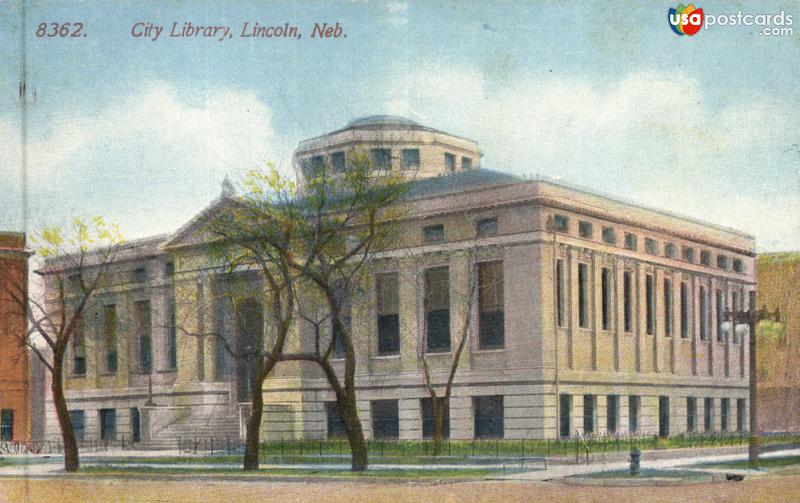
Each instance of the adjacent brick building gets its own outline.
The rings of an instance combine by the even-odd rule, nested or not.
[[[449,415],[449,434],[454,438],[540,438],[581,434],[662,434],[747,430],[748,340],[725,324],[718,313],[741,304],[755,287],[754,238],[738,231],[648,208],[552,181],[528,180],[482,168],[477,143],[400,118],[379,116],[353,121],[341,130],[302,142],[295,155],[299,185],[309,171],[329,166],[336,172],[347,169],[347,155],[356,148],[368,152],[379,168],[406,173],[414,182],[409,213],[398,228],[398,247],[385,252],[349,308],[358,362],[356,381],[361,417],[367,437],[413,439],[430,435],[430,407],[420,374],[420,353],[428,354],[434,380],[441,383],[448,370],[453,342],[463,321],[470,267],[464,251],[477,243],[477,296],[470,341],[458,372]],[[68,352],[67,399],[74,421],[84,439],[133,438],[154,446],[174,446],[177,436],[239,436],[242,413],[248,405],[247,370],[227,356],[221,338],[234,346],[264,336],[264,308],[257,293],[235,306],[225,300],[230,292],[258,292],[258,275],[228,276],[208,252],[205,223],[230,201],[228,191],[177,232],[127,244],[110,280],[87,312],[83,335]],[[281,364],[265,384],[264,438],[324,438],[341,432],[333,395],[319,369],[309,363]],[[289,350],[308,350],[313,342],[311,327],[297,322]],[[48,421],[48,435],[57,435],[57,424]],[[156,405],[147,404],[150,381]]]
[[[765,307],[770,311],[780,310],[780,322],[764,321],[759,325],[758,335],[759,426],[762,431],[800,431],[800,253],[773,253],[760,255],[758,262],[758,283],[757,304],[759,308]]]
[[[24,298],[27,287],[29,253],[25,249],[25,234],[13,232],[0,232],[0,440],[30,440],[31,430],[29,376],[29,356],[23,341],[26,334],[27,326],[26,311],[20,306],[18,299]]]

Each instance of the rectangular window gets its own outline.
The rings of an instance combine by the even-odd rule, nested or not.
[[[445,168],[450,172],[455,172],[456,164],[455,157],[454,155],[449,153],[445,153],[444,156]]]
[[[615,230],[611,227],[604,227],[602,230],[602,240],[607,244],[616,245],[616,234]]]
[[[722,398],[720,402],[721,402],[721,431],[727,432],[729,428],[728,421],[730,402],[729,398]]]
[[[100,409],[100,440],[109,441],[116,440],[116,409]]]
[[[735,312],[740,310],[739,303],[739,297],[738,292],[734,291],[732,294],[731,311]],[[734,344],[738,344],[738,334],[736,330],[736,323],[732,321],[731,327],[733,342]]]
[[[559,397],[559,437],[566,438],[570,437],[571,429],[571,409],[572,399],[571,395],[561,394]]]
[[[151,310],[149,301],[139,301],[134,303],[135,327],[137,335],[139,354],[139,371],[144,374],[149,374],[152,370],[152,350],[151,327]]]
[[[432,352],[446,352],[450,350],[450,325],[449,270],[447,266],[429,269],[425,272],[425,298],[427,351]]]
[[[382,355],[393,354],[397,354],[400,349],[399,310],[399,286],[398,273],[386,273],[376,275],[377,302],[378,342],[378,353]]]
[[[588,328],[588,311],[589,307],[588,292],[588,268],[587,264],[580,263],[578,266],[578,302],[579,326],[582,328]]]
[[[718,255],[717,258],[717,267],[721,269],[726,270],[729,268],[729,259],[727,256],[723,255]]]
[[[705,266],[711,266],[711,253],[708,251],[702,250],[700,256],[700,263]]]
[[[165,277],[169,278],[170,277],[174,276],[175,270],[175,266],[173,261],[167,261],[165,265],[164,271]]]
[[[140,412],[138,408],[134,407],[129,409],[130,415],[131,436],[132,442],[137,443],[141,441],[141,427]]]
[[[169,299],[167,306],[167,345],[166,349],[167,359],[167,369],[172,370],[177,369],[177,331],[176,308],[176,304],[174,299]]]
[[[325,163],[323,156],[318,156],[311,157],[311,174],[314,176],[321,174],[323,172]]]
[[[422,419],[422,428],[423,438],[428,439],[433,437],[436,425],[433,410],[433,400],[429,397],[420,399]],[[444,397],[437,397],[437,400],[439,407],[443,412],[443,427],[444,438],[449,438],[450,434],[450,429],[449,410],[445,406]]]
[[[373,437],[376,439],[399,439],[399,423],[398,400],[375,400],[371,402],[372,415]]]
[[[403,159],[403,169],[415,169],[419,168],[420,164],[420,149],[403,149],[402,153]]]
[[[329,439],[339,439],[346,438],[346,427],[337,402],[333,401],[334,402],[326,402],[327,437]]]
[[[707,396],[704,400],[704,428],[706,432],[711,432],[713,429],[713,411],[714,403],[713,398]]]
[[[631,250],[636,251],[638,248],[638,239],[636,235],[631,233],[625,233],[624,244],[625,244],[625,248]]]
[[[133,277],[134,281],[138,283],[142,283],[146,282],[147,278],[147,272],[146,268],[142,267],[139,267],[133,270]]]
[[[612,298],[613,294],[612,283],[612,271],[608,268],[603,268],[601,275],[602,307],[602,326],[603,330],[611,330],[612,328],[611,324],[612,316]]]
[[[474,419],[474,424],[475,438],[479,439],[494,438],[503,438],[504,434],[504,412],[503,395],[489,396],[473,397]]]
[[[85,441],[85,414],[83,410],[69,410],[69,415],[76,441],[81,442]]]
[[[565,281],[564,260],[558,259],[556,265],[556,293],[557,315],[557,323],[559,327],[563,327],[565,319],[564,290]]]
[[[568,232],[569,228],[569,221],[568,217],[561,215],[554,215],[554,220],[555,230],[559,232]]]
[[[583,395],[583,426],[584,434],[593,434],[595,431],[595,395]]]
[[[342,151],[331,153],[331,162],[332,168],[334,173],[342,173],[346,171],[346,162],[345,153]]]
[[[674,244],[670,243],[666,243],[664,248],[666,257],[674,259],[677,258],[677,248]]]
[[[655,310],[656,306],[655,301],[655,288],[653,275],[647,274],[646,279],[646,331],[647,335],[654,335],[655,331],[656,315]]]
[[[437,224],[435,225],[425,226],[423,229],[423,239],[425,243],[436,243],[443,242],[445,237],[444,234],[444,224]]]
[[[674,317],[673,302],[672,281],[666,277],[664,280],[664,314],[665,336],[670,338],[673,334],[673,323]]]
[[[462,157],[461,160],[462,166],[462,170],[468,170],[472,169],[472,161],[470,158],[466,157]]]
[[[733,270],[738,273],[740,273],[744,271],[743,263],[741,259],[733,259],[732,264],[733,262]]]
[[[708,335],[709,324],[708,307],[708,303],[707,292],[705,286],[701,285],[699,291],[700,313],[700,340],[706,340]]]
[[[616,434],[618,427],[619,405],[619,395],[607,395],[607,423],[606,427],[608,434]]]
[[[628,412],[629,432],[633,434],[634,433],[638,432],[639,428],[640,399],[641,397],[634,395],[630,395],[628,398]]]
[[[14,441],[14,411],[10,409],[3,409],[0,413],[0,440],[5,441]]]
[[[391,169],[391,150],[382,148],[376,148],[371,150],[371,157],[373,165],[373,169]]]
[[[591,222],[583,221],[579,221],[579,235],[581,238],[590,239],[593,237],[593,226]]]
[[[681,338],[688,339],[690,332],[690,319],[689,315],[692,302],[691,303],[688,291],[688,286],[686,282],[682,282],[680,288],[680,304]]]
[[[623,275],[623,300],[624,328],[625,332],[632,332],[633,305],[632,296],[632,273],[626,270]]]
[[[345,357],[346,349],[344,342],[344,338],[347,334],[341,332],[343,330],[349,333],[351,329],[351,302],[350,295],[344,283],[340,282],[334,286],[336,297],[339,303],[340,315],[340,320],[343,327],[340,329],[336,323],[331,323],[332,330],[331,334],[334,344],[333,355],[337,358]]]
[[[741,432],[745,431],[745,424],[746,404],[745,399],[736,399],[737,411],[737,432]]]
[[[687,432],[691,433],[695,432],[696,426],[696,397],[687,397]]]
[[[684,260],[690,263],[694,263],[695,259],[694,249],[690,247],[683,247],[683,252],[682,252]]]
[[[116,322],[117,324],[116,307],[114,304],[104,306],[104,340],[106,373],[116,373],[118,364],[117,351]]]
[[[481,349],[492,349],[504,347],[504,278],[502,261],[480,263],[477,267],[478,279],[479,327],[479,345]]]
[[[716,326],[717,338],[717,342],[725,342],[725,336],[723,324],[724,318],[724,302],[723,293],[721,289],[716,289],[715,295],[716,313],[716,319],[717,321]]]
[[[86,355],[85,332],[85,324],[82,317],[78,322],[77,328],[73,336],[72,342],[73,358],[73,365],[72,372],[74,376],[85,376],[86,372]]]
[[[659,396],[659,437],[668,437],[669,435],[670,426],[669,421],[670,421],[669,400],[669,396]]]
[[[496,217],[491,217],[478,220],[476,224],[476,233],[478,237],[483,237],[496,235],[498,231],[498,222]]]
[[[659,246],[657,241],[653,239],[649,238],[645,238],[645,249],[648,254],[655,255],[659,255]]]

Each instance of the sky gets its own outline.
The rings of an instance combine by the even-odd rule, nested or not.
[[[588,2],[351,1],[79,2],[26,1],[0,0],[0,141],[0,229],[32,231],[97,214],[119,224],[126,239],[176,231],[217,196],[226,174],[237,184],[247,170],[274,163],[289,173],[292,152],[301,140],[340,128],[355,117],[384,113],[402,115],[432,127],[476,140],[483,152],[482,166],[525,176],[544,176],[635,202],[741,230],[754,235],[758,252],[800,250],[800,2],[702,2],[704,15],[781,14],[792,17],[792,35],[764,36],[758,26],[711,26],[692,36],[677,36],[668,25],[669,2],[612,2],[600,8]],[[168,37],[174,22],[178,30],[185,24],[230,26],[230,39]],[[243,25],[297,26],[302,38],[241,38]],[[37,37],[41,23],[83,23],[78,37]],[[156,41],[131,34],[135,23],[153,23],[165,28]],[[340,37],[312,38],[314,23],[341,27]],[[24,65],[27,85],[27,126],[23,129],[19,85]]]

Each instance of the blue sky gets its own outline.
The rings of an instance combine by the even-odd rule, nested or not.
[[[614,2],[599,9],[588,2],[216,2],[26,2],[28,89],[36,88],[36,100],[29,105],[27,211],[23,213],[19,101],[16,92],[20,76],[21,1],[0,1],[0,81],[4,90],[0,102],[0,227],[31,230],[67,221],[72,216],[99,214],[119,223],[127,238],[174,231],[215,197],[225,174],[239,180],[244,170],[272,161],[287,168],[296,142],[343,126],[350,118],[390,112],[478,141],[484,153],[483,166],[524,175],[539,174],[755,234],[759,251],[800,249],[800,5],[795,2],[702,2],[705,14],[792,14],[794,35],[766,37],[754,26],[714,26],[691,37],[675,35],[667,24],[667,2]],[[167,38],[171,24],[230,25],[234,37],[226,41]],[[239,39],[242,23],[298,25],[302,39]],[[86,38],[36,38],[39,22],[83,21]],[[131,26],[139,20],[165,26],[165,33],[155,42],[131,37]],[[309,37],[314,23],[340,23],[347,38],[318,40]]]

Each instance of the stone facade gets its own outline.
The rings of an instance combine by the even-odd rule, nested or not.
[[[426,353],[434,382],[443,383],[452,362],[452,351],[429,352],[435,323],[439,339],[449,326],[450,348],[455,345],[467,313],[469,282],[477,277],[468,260],[470,251],[477,253],[477,269],[485,264],[496,284],[478,286],[471,313],[470,338],[459,365],[449,415],[450,438],[501,437],[514,439],[583,434],[674,434],[687,432],[688,397],[695,398],[696,431],[704,431],[705,406],[710,404],[709,431],[747,429],[747,342],[741,329],[719,324],[717,311],[743,299],[755,288],[754,239],[740,232],[653,210],[546,180],[528,180],[480,168],[477,144],[400,119],[380,117],[359,120],[340,131],[302,143],[295,156],[301,181],[309,162],[332,164],[331,155],[351,149],[369,150],[378,143],[391,159],[403,159],[403,150],[419,148],[419,165],[408,173],[414,181],[411,209],[398,224],[396,247],[383,250],[350,309],[358,364],[356,380],[361,419],[367,437],[422,438],[425,426],[420,355]],[[102,344],[87,352],[86,374],[68,379],[70,408],[85,410],[87,437],[97,437],[100,408],[117,409],[118,432],[133,432],[138,414],[138,438],[153,445],[168,445],[180,436],[239,435],[241,412],[248,407],[241,368],[224,356],[222,343],[240,344],[255,320],[264,320],[256,298],[258,278],[225,276],[205,249],[208,238],[203,225],[231,200],[224,195],[176,233],[128,245],[128,259],[118,264],[114,282],[98,297],[97,316],[92,324],[97,342],[108,325],[102,318],[107,305],[116,305],[119,363],[114,375],[102,374]],[[322,439],[335,431],[334,396],[320,370],[308,363],[281,363],[264,385],[265,413],[263,426],[265,438]],[[153,366],[141,372],[141,323],[125,321],[148,300]],[[299,321],[293,328],[289,351],[309,348],[313,328]],[[393,286],[388,316],[377,303],[377,275],[390,275]],[[429,271],[438,270],[439,297],[435,308],[427,295]],[[379,340],[392,332],[388,326],[396,326],[398,347],[383,352]],[[144,405],[150,380],[156,406]],[[239,304],[223,301],[231,291],[239,293]],[[251,318],[242,317],[239,306],[250,306]]]

